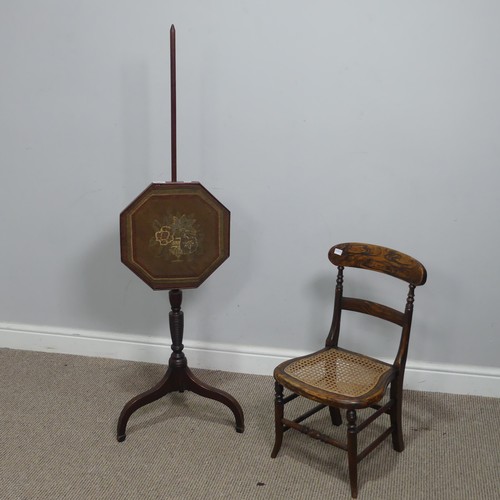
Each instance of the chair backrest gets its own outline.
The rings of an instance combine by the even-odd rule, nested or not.
[[[424,266],[418,261],[408,255],[392,249],[376,245],[361,243],[342,243],[336,245],[331,248],[328,254],[329,259],[333,264],[337,266],[362,268],[387,274],[405,281],[416,286],[423,285],[426,281],[427,274]]]
[[[339,338],[341,314],[342,310],[354,311],[383,319],[396,324],[402,327],[401,339],[394,365],[398,367],[404,367],[406,359],[412,318],[415,288],[422,285],[426,282],[427,274],[425,267],[418,261],[410,256],[395,250],[381,246],[363,243],[341,243],[332,247],[328,254],[329,259],[338,269],[333,318],[331,328],[326,343],[327,347],[337,347]],[[383,273],[409,283],[409,288],[404,311],[400,311],[379,303],[363,299],[343,296],[343,272],[345,267],[354,267]]]

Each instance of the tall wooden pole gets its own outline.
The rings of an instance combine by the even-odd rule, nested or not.
[[[177,182],[177,158],[176,135],[176,71],[175,48],[175,28],[173,23],[170,30],[170,73],[171,95],[171,182]]]

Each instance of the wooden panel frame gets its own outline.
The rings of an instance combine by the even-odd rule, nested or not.
[[[168,182],[150,184],[120,215],[121,260],[125,265],[154,290],[185,288],[196,288],[204,281],[229,257],[230,225],[230,211],[199,183]]]

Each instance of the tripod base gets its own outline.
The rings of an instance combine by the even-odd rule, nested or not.
[[[125,405],[118,419],[117,432],[117,439],[120,443],[125,440],[127,423],[131,415],[139,408],[157,400],[171,392],[188,390],[207,398],[213,399],[226,405],[233,413],[236,420],[236,431],[240,433],[244,432],[244,420],[242,408],[233,396],[225,392],[205,384],[196,377],[188,367],[186,358],[183,352],[182,338],[183,334],[183,312],[181,311],[182,293],[181,289],[173,289],[168,293],[172,309],[169,315],[170,328],[172,340],[172,350],[167,371],[162,379],[157,385],[133,398]]]
[[[117,432],[117,439],[120,443],[125,440],[127,423],[131,415],[139,408],[157,400],[171,392],[188,390],[207,398],[216,400],[224,404],[233,412],[236,422],[236,431],[241,434],[244,430],[244,418],[242,409],[238,402],[232,396],[225,392],[210,386],[199,380],[187,366],[176,366],[176,360],[171,358],[168,369],[165,375],[159,383],[151,389],[140,394],[129,401],[124,407],[118,419]]]

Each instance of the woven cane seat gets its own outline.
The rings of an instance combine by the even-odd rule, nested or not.
[[[384,390],[391,379],[394,371],[391,365],[353,352],[337,348],[330,348],[292,361],[281,366],[283,377],[279,377],[287,387],[293,390],[297,389],[308,392],[316,392],[317,399],[331,398],[333,393],[338,395],[343,399],[353,398],[358,402],[365,397]]]

